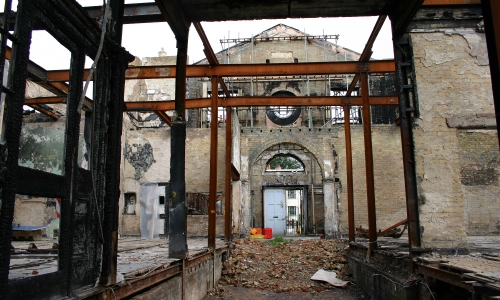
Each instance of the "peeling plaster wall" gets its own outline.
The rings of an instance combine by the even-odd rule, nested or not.
[[[421,117],[415,120],[414,136],[420,210],[420,221],[423,228],[422,243],[424,247],[455,247],[465,243],[466,234],[486,233],[495,227],[498,219],[492,216],[490,203],[498,203],[498,180],[492,177],[492,182],[471,186],[466,183],[468,176],[466,170],[472,167],[483,168],[476,164],[482,159],[468,159],[467,155],[476,151],[467,146],[469,138],[483,134],[477,133],[467,134],[455,127],[449,128],[446,119],[465,114],[490,113],[494,112],[485,39],[485,35],[468,29],[451,29],[411,33],[413,47]],[[498,151],[484,148],[480,150],[493,160],[498,159]],[[494,130],[483,136],[491,144],[497,134]],[[487,224],[479,225],[479,215],[488,220]],[[496,169],[491,170],[491,174],[498,174],[498,163]],[[479,191],[481,186],[490,192],[484,193]]]
[[[135,207],[135,215],[124,214],[124,193],[135,193],[140,200],[140,185],[148,182],[161,183],[170,182],[170,154],[171,148],[169,127],[153,128],[145,128],[130,130],[124,130],[122,145],[124,157],[122,167],[122,193],[120,202],[121,224],[121,234],[130,235],[140,235],[139,221],[141,213],[138,200]],[[188,128],[186,142],[186,192],[208,193],[209,189],[210,152],[210,129],[194,129]],[[218,157],[217,170],[218,174],[217,185],[217,192],[224,195],[225,169],[225,128],[219,128],[218,145]]]

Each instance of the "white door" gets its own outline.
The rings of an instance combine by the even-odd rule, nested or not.
[[[264,202],[265,206],[264,213],[264,227],[272,228],[273,236],[284,236],[286,227],[286,219],[285,210],[286,206],[285,199],[285,189],[264,189]]]

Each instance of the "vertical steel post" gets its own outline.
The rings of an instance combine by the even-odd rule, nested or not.
[[[225,162],[226,166],[225,175],[225,207],[224,211],[225,221],[225,242],[230,242],[232,235],[232,208],[231,179],[231,170],[232,138],[232,107],[226,107],[227,112],[226,117],[226,158]]]
[[[368,215],[369,237],[369,246],[368,248],[370,254],[372,250],[377,248],[377,234],[376,221],[375,198],[374,180],[373,157],[371,123],[371,119],[368,84],[368,73],[362,72],[360,75],[361,79],[362,105],[363,127],[364,134],[365,154],[366,181],[367,193]]]
[[[216,224],[216,220],[217,176],[218,136],[218,83],[217,76],[212,76],[211,80],[212,84],[212,92],[211,115],[211,131],[210,154],[210,169],[209,192],[209,204],[208,211],[209,209],[208,222],[208,247],[215,250]]]
[[[346,150],[347,185],[348,203],[348,223],[349,241],[355,241],[355,222],[353,188],[353,179],[352,156],[351,134],[350,119],[350,105],[343,105],[344,119],[345,138]]]
[[[186,74],[187,54],[188,38],[188,34],[184,37],[177,37],[177,55],[176,76],[175,99],[175,110],[176,114],[172,120],[171,133],[171,146],[170,193],[169,205],[170,209],[169,214],[169,257],[181,259],[185,259],[188,253],[187,240],[187,214],[185,202],[185,194],[186,190],[185,177],[185,151],[186,147],[185,143],[186,137],[185,107],[186,87]]]
[[[482,13],[484,18],[485,32],[487,44],[491,77],[495,110],[497,128],[497,132],[500,132],[500,21],[498,17],[500,14],[500,2],[495,0],[481,0],[482,8]],[[500,144],[500,138],[499,140],[499,146]]]
[[[417,113],[415,110],[415,101],[414,80],[411,73],[412,59],[412,46],[409,37],[402,36],[395,36],[393,40],[400,45],[394,47],[395,60],[397,65],[396,72],[396,76],[399,98],[400,124],[403,162],[408,226],[408,237],[410,253],[410,259],[413,255],[412,248],[421,246],[421,236],[420,228],[417,183],[414,149],[412,126],[412,112]],[[410,269],[413,269],[412,259],[411,262]]]

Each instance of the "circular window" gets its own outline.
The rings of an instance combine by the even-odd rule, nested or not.
[[[267,106],[266,109],[266,113],[269,119],[274,123],[281,126],[293,124],[299,117],[301,113],[301,107],[279,106]],[[286,97],[295,96],[292,92],[282,91],[274,94],[271,96],[277,96]]]

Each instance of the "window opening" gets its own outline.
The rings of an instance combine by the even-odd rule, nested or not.
[[[278,154],[271,159],[267,164],[266,172],[277,172],[281,171],[290,172],[304,172],[304,166],[302,162],[297,158],[291,155]]]
[[[124,198],[124,214],[135,214],[136,200],[136,193],[125,193]]]

